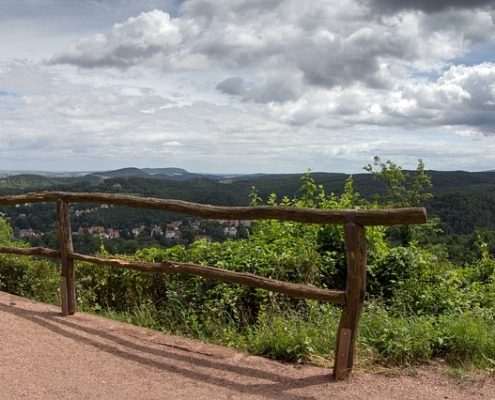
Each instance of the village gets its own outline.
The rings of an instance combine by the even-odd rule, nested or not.
[[[120,239],[129,240],[147,237],[171,244],[187,242],[192,242],[196,240],[204,240],[208,241],[240,238],[241,231],[251,228],[251,221],[225,220],[179,219],[174,220],[161,224],[152,224],[148,225],[143,223],[128,229],[119,229],[115,227],[105,226],[101,224],[87,225],[88,218],[83,217],[114,207],[107,204],[101,204],[99,207],[74,209],[71,212],[73,231],[73,236],[89,236],[108,240],[122,238]],[[46,232],[29,227],[25,228],[19,229],[15,232],[15,237],[19,239],[30,240],[42,237]],[[26,214],[20,213],[16,218],[24,218]]]

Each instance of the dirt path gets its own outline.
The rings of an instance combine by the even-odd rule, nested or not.
[[[449,381],[435,369],[422,369],[416,377],[402,375],[393,377],[357,372],[349,382],[332,382],[330,370],[315,367],[284,364],[217,346],[167,335],[82,313],[65,319],[60,316],[58,308],[29,301],[0,291],[0,399],[274,399],[278,400],[329,399],[365,399],[369,400],[380,399],[486,399],[495,400],[495,378],[469,386],[460,386]]]

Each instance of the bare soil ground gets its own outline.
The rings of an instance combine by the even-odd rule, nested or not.
[[[486,399],[495,400],[495,377],[491,377],[469,384],[454,383],[437,367],[420,368],[415,375],[399,374],[391,377],[357,371],[348,382],[332,381],[331,370],[316,367],[280,363],[222,347],[164,334],[82,313],[69,317],[61,317],[58,308],[0,292],[0,399],[273,399],[277,400],[330,399],[368,399],[452,399]]]

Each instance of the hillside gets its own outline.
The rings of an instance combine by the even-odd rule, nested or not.
[[[49,190],[123,193],[154,197],[178,199],[206,204],[223,205],[247,205],[254,187],[265,201],[271,193],[292,198],[298,194],[302,174],[217,175],[192,173],[180,168],[124,168],[118,170],[92,173],[81,177],[54,177],[31,174],[14,175],[0,179],[0,195],[15,194],[33,191]],[[495,250],[495,171],[479,172],[451,171],[428,171],[433,183],[433,198],[427,206],[429,217],[439,217],[442,235],[428,238],[431,243],[448,243],[450,255],[459,261],[466,254],[462,249],[472,247],[476,239],[476,232],[481,231],[491,250]],[[128,225],[120,221],[119,227],[131,228],[131,223],[138,226],[142,223],[153,225],[175,217],[149,211],[127,212],[117,208],[84,218],[87,223],[108,226],[120,220],[126,221]],[[32,207],[19,209],[5,208],[1,210],[12,222],[15,229],[33,228],[42,231],[50,230],[53,222],[52,210],[43,205],[33,205]],[[369,200],[385,193],[385,186],[368,173],[353,175],[355,190]],[[318,184],[323,185],[327,193],[341,194],[348,174],[316,172],[311,175]]]

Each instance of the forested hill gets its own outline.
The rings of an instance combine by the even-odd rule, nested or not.
[[[267,199],[269,194],[275,193],[279,196],[294,197],[300,187],[302,174],[264,174],[235,176],[196,174],[177,168],[126,168],[119,170],[94,173],[79,177],[55,177],[27,174],[10,176],[0,179],[0,195],[17,194],[31,191],[52,190],[77,191],[94,191],[124,193],[165,198],[171,198],[220,205],[246,205],[249,201],[249,195],[254,186],[263,199]],[[495,226],[495,171],[486,172],[442,171],[428,171],[433,183],[432,191],[434,196],[428,205],[429,216],[438,216],[442,222],[442,228],[446,234],[470,234],[476,229],[492,230]],[[354,187],[363,197],[368,198],[385,193],[385,186],[369,174],[363,173],[353,175]],[[336,173],[325,173],[318,172],[311,174],[316,182],[323,185],[326,191],[340,194],[349,175]]]

